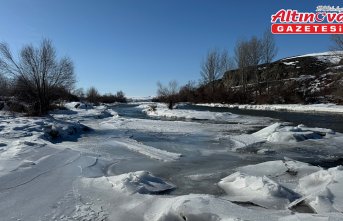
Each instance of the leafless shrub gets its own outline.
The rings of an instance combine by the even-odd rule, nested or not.
[[[89,102],[96,104],[100,102],[100,94],[96,88],[95,87],[91,87],[87,90],[86,95],[86,100]]]

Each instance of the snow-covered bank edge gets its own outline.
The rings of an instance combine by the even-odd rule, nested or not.
[[[246,116],[239,115],[228,112],[201,111],[188,109],[178,109],[178,107],[184,105],[182,104],[176,105],[174,109],[169,109],[166,104],[160,103],[145,103],[135,107],[141,109],[143,113],[150,117],[157,118],[163,118],[175,120],[195,120],[217,122],[221,123],[226,122],[224,123],[241,124],[261,124],[262,121],[266,122],[272,120],[269,118],[265,118],[262,120],[262,117]]]
[[[343,114],[343,105],[329,104],[313,104],[309,105],[295,104],[268,104],[260,105],[240,104],[242,105],[236,104],[229,104],[209,103],[199,103],[201,104],[196,104],[194,105],[200,106],[215,107],[219,107],[234,108],[238,109],[255,110],[276,111],[302,112],[307,113],[311,112],[312,113],[326,113]]]

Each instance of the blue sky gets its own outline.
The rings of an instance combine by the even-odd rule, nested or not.
[[[295,0],[237,0],[135,0],[11,0],[2,0],[0,10],[0,40],[8,43],[15,52],[28,43],[39,43],[44,37],[51,39],[56,47],[60,56],[67,55],[74,61],[78,82],[77,87],[87,88],[91,86],[97,87],[102,93],[122,90],[129,96],[141,96],[154,95],[156,90],[156,82],[159,80],[164,83],[174,79],[182,84],[190,80],[198,81],[200,77],[200,65],[208,50],[212,48],[227,48],[232,56],[234,45],[239,38],[248,38],[254,35],[260,36],[270,25],[270,16],[282,8],[296,9],[310,12],[314,11],[317,5],[325,5],[342,6],[339,1]],[[275,37],[279,49],[278,58],[307,53],[326,51],[331,44],[327,35],[281,35]]]

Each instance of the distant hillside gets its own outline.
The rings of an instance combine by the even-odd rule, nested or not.
[[[313,103],[326,102],[343,103],[343,52],[323,52],[325,53],[310,54],[285,58],[274,62],[268,65],[264,64],[258,66],[258,70],[257,74],[247,73],[247,91],[248,97],[246,103]],[[231,88],[232,98],[228,98],[228,103],[232,103],[236,102],[241,103],[240,95],[241,87],[241,75],[239,70],[233,70],[225,73],[222,79],[218,81],[218,85],[224,87]],[[257,78],[259,78],[259,84],[257,84]]]

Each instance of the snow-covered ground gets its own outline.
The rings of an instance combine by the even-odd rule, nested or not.
[[[343,53],[342,51],[332,51],[330,52],[314,53],[297,56],[292,57],[288,57],[282,60],[287,60],[292,59],[304,57],[314,57],[323,62],[325,62],[335,64],[339,64],[340,60],[341,61]]]
[[[284,156],[310,160],[320,159],[324,162],[342,158],[343,135],[326,128],[312,128],[301,125],[292,125],[269,118],[237,115],[238,114],[175,109],[170,111],[164,104],[158,104],[155,110],[151,110],[150,103],[143,103],[135,107],[127,106],[121,111],[115,107],[88,105],[74,102],[66,104],[67,110],[57,110],[42,118],[34,118],[15,116],[0,111],[0,220],[129,220],[164,221],[275,220],[343,220],[343,195],[341,189],[343,182],[342,166],[323,168],[288,158]],[[125,113],[130,111],[147,114],[145,118],[128,117]]]
[[[257,105],[241,104],[243,105],[235,104],[225,104],[211,103],[209,104],[198,104],[196,105],[202,106],[215,107],[219,107],[236,108],[240,109],[257,110],[278,111],[288,111],[299,112],[328,113],[343,114],[343,105],[329,104],[313,104],[309,105],[293,104],[273,104]]]

